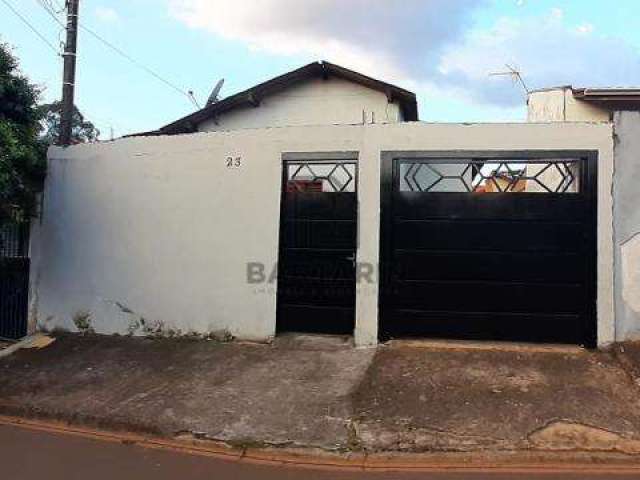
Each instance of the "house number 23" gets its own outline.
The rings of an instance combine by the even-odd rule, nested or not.
[[[242,158],[239,156],[234,157],[230,156],[228,156],[225,161],[226,165],[227,168],[232,169],[240,168],[242,164]]]

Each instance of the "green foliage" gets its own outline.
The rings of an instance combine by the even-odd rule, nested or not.
[[[36,194],[41,190],[44,178],[46,165],[46,144],[39,138],[40,124],[40,115],[37,105],[39,90],[18,70],[18,63],[8,46],[0,43],[0,223],[11,217],[25,218],[34,214],[36,210]]]
[[[60,101],[49,104],[41,105],[38,109],[44,131],[40,137],[48,144],[52,144],[56,143],[60,135],[61,115],[62,105]],[[91,142],[96,141],[100,135],[99,131],[90,121],[86,120],[78,108],[74,106],[74,112],[72,118],[72,125],[71,144]]]
[[[20,72],[18,62],[7,44],[0,43],[0,224],[11,218],[22,220],[37,214],[37,194],[42,190],[46,169],[46,151],[48,146],[56,143],[60,134],[61,101],[38,106],[40,90],[34,85]],[[87,121],[76,107],[72,119],[72,143],[92,142],[98,140],[99,132],[91,122]]]

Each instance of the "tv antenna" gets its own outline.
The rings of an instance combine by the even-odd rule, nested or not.
[[[223,78],[218,81],[208,99],[206,105],[207,106],[214,104],[220,101],[219,95],[224,83],[224,78]]]
[[[514,83],[519,83],[527,95],[531,92],[530,91],[525,82],[521,73],[518,68],[513,66],[509,64],[504,64],[508,71],[499,72],[495,72],[489,73],[489,76],[507,76],[511,78]]]

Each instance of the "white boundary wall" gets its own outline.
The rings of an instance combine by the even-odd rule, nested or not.
[[[275,334],[276,285],[247,284],[246,263],[253,261],[273,266],[278,254],[282,152],[359,151],[359,233],[358,262],[379,263],[380,152],[404,150],[528,150],[581,149],[598,151],[598,338],[600,346],[614,341],[612,211],[613,137],[610,123],[444,124],[408,123],[385,125],[321,126],[239,130],[168,137],[137,137],[99,144],[50,149],[42,219],[34,225],[32,236],[31,327],[76,329],[74,320],[89,316],[92,328],[101,333],[127,333],[143,317],[147,325],[175,331],[204,333],[225,330],[240,338],[264,341]],[[358,288],[355,338],[358,346],[377,343],[377,285],[364,284]],[[241,167],[227,168],[227,157],[240,158]]]

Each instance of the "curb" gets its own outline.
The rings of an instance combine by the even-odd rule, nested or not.
[[[38,333],[27,336],[20,340],[1,350],[0,351],[0,359],[11,355],[17,351],[23,348],[30,346],[32,343],[43,335]]]
[[[89,439],[208,457],[224,461],[266,465],[329,470],[382,472],[387,471],[421,472],[512,473],[581,473],[640,474],[640,458],[628,455],[603,452],[579,452],[573,451],[557,452],[511,451],[507,452],[399,454],[387,453],[363,453],[335,454],[309,449],[282,450],[276,449],[236,448],[221,442],[192,439],[169,439],[146,435],[122,432],[114,432],[74,426],[61,422],[41,421],[0,415],[0,425],[62,435],[71,435]]]

